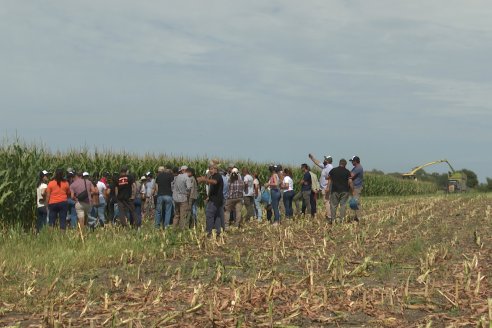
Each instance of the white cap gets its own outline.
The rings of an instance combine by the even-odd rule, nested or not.
[[[90,174],[87,172],[83,172],[82,176],[85,177],[89,176]]]
[[[146,176],[142,176],[140,180],[146,180],[147,179]]]
[[[51,173],[46,170],[42,170],[44,171],[41,171],[44,176],[45,174],[45,176],[50,174]]]
[[[239,170],[237,168],[233,168],[231,172],[232,173],[239,174]]]
[[[183,171],[188,169],[189,168],[185,165],[183,165],[182,167],[181,165],[180,171]]]

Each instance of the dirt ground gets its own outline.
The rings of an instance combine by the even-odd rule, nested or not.
[[[364,199],[362,221],[330,225],[323,218],[284,220],[278,228],[267,223],[249,222],[244,229],[230,228],[221,239],[208,239],[203,232],[158,233],[148,226],[137,243],[130,238],[118,256],[108,254],[106,258],[80,272],[61,267],[56,275],[45,273],[50,271],[35,266],[13,272],[8,262],[0,263],[0,326],[42,327],[309,327],[461,327],[487,325],[492,315],[491,290],[488,283],[492,273],[492,199],[479,195]],[[88,236],[83,248],[94,244],[99,237]],[[115,232],[101,231],[96,234],[106,234]]]

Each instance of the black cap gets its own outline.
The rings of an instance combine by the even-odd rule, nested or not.
[[[353,156],[349,161],[353,162],[360,163],[360,158],[357,156]]]

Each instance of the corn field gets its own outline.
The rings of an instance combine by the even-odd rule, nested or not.
[[[71,167],[77,170],[83,170],[91,173],[118,172],[121,165],[128,165],[131,172],[138,176],[142,175],[148,171],[156,172],[158,167],[162,165],[179,166],[185,164],[196,169],[197,175],[201,175],[206,171],[209,158],[186,158],[152,154],[138,155],[108,151],[100,152],[90,152],[86,149],[63,152],[52,152],[42,146],[24,144],[20,142],[5,143],[0,146],[0,224],[5,226],[20,225],[24,227],[29,227],[33,224],[35,215],[35,192],[38,174],[40,170],[46,169],[52,172],[57,168],[65,168]],[[386,195],[401,196],[435,193],[438,187],[433,184],[403,180],[388,176],[366,174],[364,194],[370,196],[382,196]],[[239,168],[248,167],[252,173],[258,173],[261,181],[266,181],[269,175],[267,163],[258,163],[250,161],[236,161],[235,163]],[[300,181],[302,174],[300,168],[293,168],[294,181]],[[231,160],[220,160],[222,164],[227,165]]]

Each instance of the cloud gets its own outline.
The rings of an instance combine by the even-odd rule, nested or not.
[[[182,126],[190,127],[187,137],[168,144],[167,149],[173,152],[219,152],[219,156],[246,156],[261,159],[304,159],[305,149],[331,149],[341,154],[349,147],[363,154],[374,166],[393,172],[393,166],[408,167],[406,155],[413,155],[412,162],[433,160],[432,155],[453,153],[461,159],[485,146],[473,138],[490,140],[492,133],[486,123],[491,119],[492,69],[488,62],[492,53],[492,5],[487,1],[470,0],[466,2],[451,0],[398,2],[390,1],[334,1],[314,0],[301,3],[293,0],[232,2],[224,0],[200,1],[145,1],[115,0],[70,2],[55,0],[45,2],[5,0],[0,8],[1,90],[0,107],[10,112],[0,127],[36,139],[40,136],[62,148],[67,145],[49,132],[55,123],[62,124],[83,143],[102,143],[97,137],[87,136],[85,123],[76,119],[82,114],[90,117],[94,128],[104,128],[107,134],[103,141],[115,148],[131,145],[137,152],[144,142],[146,150],[160,148],[159,139],[170,140],[184,132]],[[142,121],[147,134],[117,137],[119,128],[130,129]],[[482,175],[487,174],[487,166],[464,160],[463,165],[475,165]],[[44,123],[46,131],[39,127],[39,120],[47,116],[57,118]],[[223,147],[206,144],[209,139],[219,140]],[[265,147],[265,140],[272,139],[275,147]],[[441,131],[461,131],[444,135]]]

